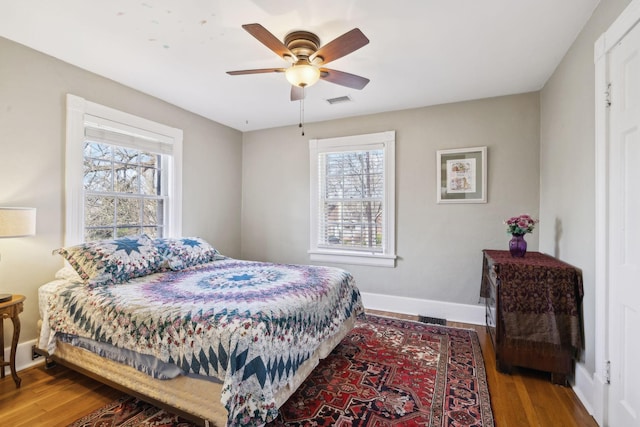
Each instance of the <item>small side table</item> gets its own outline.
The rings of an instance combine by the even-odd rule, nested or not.
[[[23,310],[23,303],[26,297],[22,295],[12,295],[11,300],[0,303],[0,349],[4,349],[4,332],[3,323],[5,318],[11,318],[13,325],[13,336],[11,346],[9,362],[5,361],[3,351],[0,351],[0,378],[5,378],[5,367],[10,365],[11,374],[16,385],[16,388],[20,388],[21,380],[17,375],[15,365],[16,351],[20,333],[20,324],[19,315]]]

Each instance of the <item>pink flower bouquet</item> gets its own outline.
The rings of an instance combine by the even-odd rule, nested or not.
[[[534,219],[528,214],[523,214],[518,216],[512,217],[504,221],[507,226],[507,232],[511,234],[521,234],[530,233],[534,230],[535,224],[539,221]]]

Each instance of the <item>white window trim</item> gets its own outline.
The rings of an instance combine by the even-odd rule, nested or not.
[[[310,248],[308,252],[312,261],[386,267],[395,267],[395,261],[397,257],[395,253],[395,130],[377,133],[324,139],[313,139],[309,141],[310,155]],[[354,148],[363,150],[372,145],[384,145],[385,158],[384,179],[385,185],[383,231],[383,247],[382,253],[365,252],[361,250],[327,249],[318,247],[319,225],[319,188],[318,157],[319,153],[353,150]]]
[[[182,153],[183,130],[171,127],[88,101],[83,98],[67,93],[65,179],[66,215],[65,226],[65,245],[73,245],[83,242],[84,228],[83,147],[85,128],[85,120],[91,116],[138,129],[161,135],[172,144],[172,163],[169,173],[168,202],[168,220],[164,232],[167,237],[179,237],[182,233]]]

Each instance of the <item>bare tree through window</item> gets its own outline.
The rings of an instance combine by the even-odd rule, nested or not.
[[[163,235],[163,223],[164,201],[162,185],[162,163],[161,155],[134,149],[87,140],[84,145],[85,241],[113,238],[144,233],[154,237]]]
[[[347,247],[353,249],[365,249],[378,252],[382,251],[382,232],[384,185],[384,155],[383,150],[368,150],[362,151],[326,153],[320,158],[324,163],[324,188],[323,194],[324,217],[324,232],[321,238],[324,245],[336,247]]]

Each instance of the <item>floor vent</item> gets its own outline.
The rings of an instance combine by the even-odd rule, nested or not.
[[[342,96],[338,97],[332,98],[326,100],[328,103],[332,105],[341,103],[350,102],[352,101],[350,97],[348,96]]]
[[[418,320],[423,323],[442,325],[446,326],[446,319],[424,316],[420,315]]]

